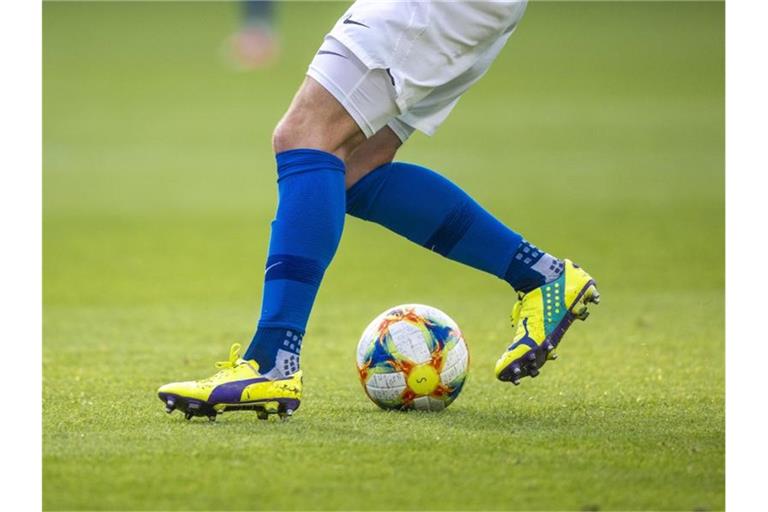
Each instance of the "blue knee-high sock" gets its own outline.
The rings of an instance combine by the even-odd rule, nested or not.
[[[557,278],[563,270],[562,262],[525,241],[522,236],[508,228],[485,210],[466,193],[444,177],[426,168],[411,164],[397,162],[384,165],[371,172],[347,191],[347,212],[353,216],[377,223],[421,245],[446,257],[492,274],[506,281],[518,291],[526,292]]]
[[[314,300],[325,271],[334,255],[341,237],[345,214],[344,162],[332,154],[312,149],[295,149],[276,154],[279,198],[277,212],[271,227],[271,236],[265,273],[261,315],[256,333],[243,358],[258,361],[261,373],[273,378],[287,376],[298,370],[301,342]]]

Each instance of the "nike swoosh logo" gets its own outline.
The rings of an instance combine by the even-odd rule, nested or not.
[[[342,23],[345,24],[349,24],[358,25],[366,28],[370,28],[369,26],[357,21],[352,20],[351,17],[347,17],[349,18],[344,19]]]
[[[323,50],[321,50],[317,52],[317,55],[333,55],[338,56],[343,58],[347,58],[347,57],[339,53],[331,51]]]
[[[268,266],[265,270],[265,276],[269,271],[269,270],[283,263],[282,261],[280,261]]]

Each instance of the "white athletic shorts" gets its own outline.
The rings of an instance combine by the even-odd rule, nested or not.
[[[309,67],[307,74],[329,91],[347,110],[368,138],[387,125],[405,142],[415,128],[431,136],[446,118],[464,92],[484,75],[517,26],[525,10],[527,0],[503,1],[357,0],[339,20],[325,39]]]

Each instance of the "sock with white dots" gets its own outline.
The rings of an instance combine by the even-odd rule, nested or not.
[[[564,262],[539,249],[523,239],[517,249],[508,266],[503,279],[512,285],[516,291],[526,293],[538,287],[556,280],[564,270]]]
[[[300,366],[299,361],[303,336],[302,332],[281,328],[267,328],[261,327],[257,331],[253,342],[243,358],[255,360],[259,365],[259,370],[262,375],[271,379],[278,379],[288,377],[298,371]]]

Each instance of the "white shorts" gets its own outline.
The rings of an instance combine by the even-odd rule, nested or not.
[[[368,138],[387,125],[404,141],[416,128],[430,136],[446,118],[464,92],[484,75],[520,21],[526,6],[526,0],[474,2],[358,0],[349,8],[326,37],[310,66],[307,74],[326,88],[346,108]]]

